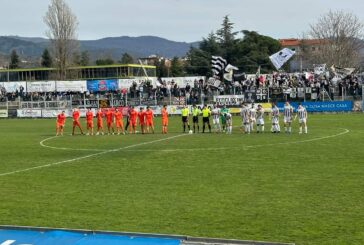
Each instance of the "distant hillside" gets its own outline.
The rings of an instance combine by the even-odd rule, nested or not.
[[[163,38],[152,36],[147,36],[133,37],[123,36],[121,37],[109,37],[97,40],[84,40],[80,41],[80,47],[82,51],[85,50],[89,51],[92,58],[95,59],[110,56],[116,60],[120,59],[123,53],[127,52],[128,53],[135,57],[145,57],[154,54],[169,58],[176,56],[181,57],[185,56],[191,46],[198,46],[198,42],[191,43],[171,41]],[[9,55],[14,48],[20,55],[24,57],[39,58],[46,47],[48,46],[49,42],[47,39],[35,37],[0,36],[0,54],[5,55]]]

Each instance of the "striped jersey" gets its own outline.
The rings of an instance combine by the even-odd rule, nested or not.
[[[284,109],[284,117],[289,118],[291,118],[293,115],[292,116],[293,112],[293,107],[289,105],[287,106],[285,106]]]
[[[241,113],[242,121],[245,122],[249,121],[249,109],[245,107],[244,106],[241,110],[240,115]]]
[[[262,108],[260,109],[258,109],[256,113],[257,115],[257,119],[260,120],[264,118],[264,109]]]
[[[276,106],[272,108],[272,115],[274,118],[278,118],[279,116],[279,108]]]
[[[249,115],[251,119],[255,119],[256,117],[257,112],[255,108],[251,108],[249,111]]]
[[[219,119],[220,115],[220,109],[218,108],[214,108],[214,110],[213,108],[211,112],[213,119]]]
[[[297,111],[298,118],[301,119],[305,119],[306,117],[306,108],[304,107],[299,107]]]

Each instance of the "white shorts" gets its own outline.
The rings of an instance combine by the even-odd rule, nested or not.
[[[290,117],[284,117],[284,123],[286,124],[287,123],[291,123],[292,122],[292,118]]]
[[[257,119],[257,123],[255,124],[260,125],[264,125],[264,119]]]
[[[248,125],[250,122],[248,120],[244,120],[243,122],[242,120],[242,126]]]
[[[302,123],[306,123],[306,118],[302,119],[299,119],[299,123],[302,124]]]
[[[213,124],[220,124],[220,122],[219,118],[213,118]]]
[[[226,122],[226,126],[232,126],[232,119],[227,119]]]
[[[255,125],[256,119],[257,118],[251,118],[250,121],[250,123],[254,123]]]
[[[273,117],[272,120],[272,124],[279,124],[279,118]]]

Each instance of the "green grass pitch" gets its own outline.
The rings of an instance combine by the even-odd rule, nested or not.
[[[55,120],[37,119],[0,120],[0,225],[40,226],[157,233],[254,240],[292,242],[299,244],[364,244],[364,114],[339,114],[335,115],[308,115],[309,135],[297,135],[298,127],[295,121],[292,135],[266,133],[262,134],[242,135],[236,127],[233,135],[199,134],[181,136],[180,117],[170,117],[169,135],[160,134],[160,120],[156,118],[156,135],[96,136],[70,136],[71,120],[67,119],[65,136],[47,140],[43,144],[54,148],[48,148],[40,145],[41,141],[55,135]],[[240,124],[239,118],[234,117],[234,127]],[[270,131],[270,125],[266,124],[266,131]]]

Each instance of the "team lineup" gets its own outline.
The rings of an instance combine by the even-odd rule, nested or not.
[[[113,110],[109,109],[104,110],[98,109],[95,115],[91,108],[86,111],[86,135],[109,135],[120,134],[124,135],[128,132],[130,134],[143,133],[141,134],[151,133],[155,133],[154,120],[155,115],[153,111],[149,106],[145,109],[141,106],[138,111],[131,105],[127,111],[125,128],[124,126],[122,110],[117,109]],[[219,108],[216,104],[211,107],[206,105],[201,108],[194,105],[191,110],[185,105],[181,111],[183,133],[204,133],[208,130],[209,133],[221,133],[232,134],[233,122],[233,117],[226,106]],[[240,114],[242,123],[240,129],[242,133],[249,134],[253,132],[256,125],[256,133],[265,133],[265,111],[262,105],[258,105],[256,109],[254,104],[250,105],[246,103],[243,103],[240,110]],[[292,124],[298,117],[299,127],[299,134],[308,133],[307,124],[307,113],[306,108],[299,103],[296,113],[294,113],[294,108],[286,101],[283,111],[283,121],[286,134],[292,134]],[[281,133],[279,120],[281,115],[280,111],[276,104],[272,102],[272,107],[269,113],[269,118],[271,122],[271,133]],[[72,135],[74,135],[77,127],[81,134],[85,134],[80,122],[80,110],[75,108],[72,113],[73,124],[72,125]],[[57,115],[56,130],[56,136],[62,136],[65,127],[66,119],[65,111],[63,111]],[[165,104],[161,110],[162,134],[168,134],[168,121],[169,115]],[[202,129],[200,132],[200,126],[199,119],[202,115]],[[96,116],[96,133],[94,129],[94,119]],[[192,129],[190,123],[190,118],[192,115]],[[212,127],[209,121],[212,116]],[[104,120],[106,123],[106,129],[104,126]]]

